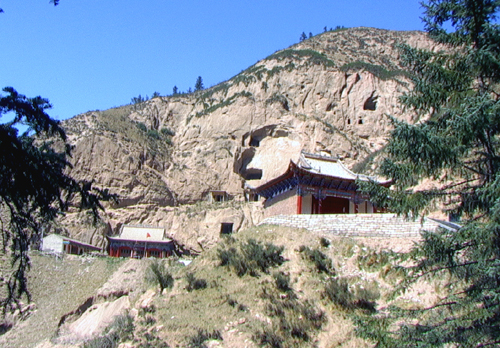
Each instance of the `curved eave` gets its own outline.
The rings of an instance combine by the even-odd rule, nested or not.
[[[273,197],[280,193],[288,191],[298,185],[312,186],[341,191],[346,192],[352,192],[357,191],[358,187],[356,183],[356,179],[359,179],[363,181],[367,181],[371,179],[367,177],[348,178],[332,176],[325,174],[317,173],[308,169],[300,167],[291,160],[289,166],[285,173],[273,179],[254,189],[253,192],[268,199]],[[387,187],[391,185],[393,181],[387,181],[383,182],[377,182],[379,185]]]

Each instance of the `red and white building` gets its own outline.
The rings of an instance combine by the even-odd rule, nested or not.
[[[174,254],[175,246],[173,240],[166,237],[165,228],[139,226],[123,225],[119,235],[114,237],[108,236],[109,246],[109,255],[113,257],[127,257],[136,258],[151,257],[164,258]]]
[[[367,196],[360,194],[356,180],[367,181],[371,180],[385,186],[390,185],[390,181],[382,181],[377,178],[355,173],[346,168],[338,158],[316,155],[302,152],[297,164],[291,161],[285,173],[271,180],[252,190],[253,195],[264,197],[265,217],[283,214],[287,215],[298,214],[345,214],[376,213],[385,212],[372,204]]]

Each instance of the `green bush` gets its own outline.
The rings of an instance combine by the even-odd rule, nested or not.
[[[175,135],[175,131],[172,130],[168,128],[163,128],[160,130],[161,134],[168,136],[173,136]]]
[[[205,279],[200,279],[196,278],[193,273],[187,273],[186,275],[186,279],[188,283],[188,285],[186,288],[188,292],[190,292],[194,290],[198,290],[203,289],[207,287],[207,283]]]
[[[330,246],[331,242],[327,238],[323,237],[321,237],[320,240],[320,245],[325,248],[328,248]]]
[[[120,342],[127,340],[132,338],[132,334],[134,330],[133,318],[128,315],[121,315],[115,317],[112,323],[104,330],[103,334],[97,337],[91,339],[84,342],[83,347],[86,348],[114,348],[118,346]]]
[[[160,295],[164,289],[168,288],[172,288],[174,284],[174,279],[163,263],[159,259],[155,259],[148,268],[146,272],[146,279],[148,283],[158,285],[160,288]]]
[[[305,246],[300,246],[299,250],[302,254],[303,258],[311,262],[315,265],[316,270],[320,273],[325,273],[331,275],[335,275],[335,270],[332,263],[332,260],[319,250],[317,249],[311,249]]]
[[[273,274],[274,281],[275,279],[275,284],[277,289],[283,292],[290,292],[294,290],[290,287],[290,276],[285,274],[282,272],[277,272]]]
[[[235,246],[228,249],[218,249],[217,252],[219,260],[219,265],[228,267],[234,270],[237,275],[241,277],[247,274],[254,276],[258,276],[259,272],[268,273],[269,268],[275,267],[281,265],[285,260],[281,255],[284,249],[284,246],[276,246],[271,243],[264,244],[252,239],[250,239],[245,243],[240,244],[238,250]]]
[[[311,341],[311,332],[321,329],[322,325],[326,322],[326,317],[324,312],[318,309],[309,301],[299,301],[296,296],[288,295],[284,297],[269,288],[263,288],[261,298],[268,301],[266,307],[266,313],[273,321],[272,331],[266,328],[264,330],[256,332],[253,337],[254,341],[261,346],[282,347],[288,347],[303,346],[304,343]]]
[[[362,69],[368,71],[382,80],[394,79],[399,76],[404,76],[408,77],[409,76],[407,72],[402,70],[388,70],[384,67],[380,65],[376,65],[360,61],[356,61],[354,62],[348,63],[344,65],[340,68],[341,71],[346,72],[350,70],[360,70]]]
[[[270,328],[266,328],[254,334],[252,339],[261,346],[264,346],[274,348],[280,348],[284,347],[282,343],[286,340],[283,337],[277,334],[278,329]]]
[[[383,251],[379,252],[373,251],[369,251],[363,255],[359,255],[357,258],[358,267],[363,270],[370,271],[376,271],[391,263],[390,262],[392,255],[390,252]]]
[[[157,140],[161,139],[161,137],[158,131],[153,129],[151,129],[147,131],[147,135],[152,138]]]
[[[140,122],[137,122],[136,124],[137,128],[144,132],[147,132],[147,127],[144,123]]]
[[[211,332],[207,331],[209,330],[198,329],[196,334],[190,337],[188,341],[188,347],[191,348],[203,348],[207,346],[204,343],[205,341],[210,340],[218,340],[222,341],[223,339],[221,334],[219,330],[214,330]]]
[[[371,300],[378,296],[370,294],[369,297],[367,292],[360,291],[356,294],[350,291],[347,280],[342,278],[338,279],[331,278],[326,284],[324,289],[323,296],[327,298],[336,305],[345,310],[350,310],[361,309],[370,313],[375,312],[375,303]]]

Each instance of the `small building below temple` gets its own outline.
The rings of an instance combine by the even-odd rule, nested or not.
[[[79,255],[92,252],[97,252],[101,250],[100,248],[90,244],[86,243],[67,237],[56,234],[51,234],[43,237],[42,247],[42,251],[51,252],[71,254]]]
[[[151,257],[164,258],[173,254],[175,247],[173,240],[165,237],[165,228],[139,226],[123,225],[119,235],[114,237],[108,236],[109,246],[109,255],[113,257],[129,257],[136,258]]]
[[[291,161],[287,170],[284,174],[269,181],[258,187],[251,190],[251,194],[266,198],[264,199],[265,217],[283,214],[287,215],[298,214],[343,214],[374,213],[385,212],[372,204],[367,196],[362,195],[358,190],[356,180],[367,181],[371,180],[385,186],[390,185],[390,181],[380,181],[373,177],[355,173],[346,168],[338,158],[316,155],[302,152],[297,163]]]

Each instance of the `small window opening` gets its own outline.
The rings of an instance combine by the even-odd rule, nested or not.
[[[233,223],[221,223],[221,232],[220,232],[222,235],[227,234],[232,234],[233,230]]]
[[[210,194],[210,198],[209,198],[211,202],[223,202],[228,201],[228,194],[224,191],[212,191]]]
[[[349,125],[351,124],[351,120],[349,118],[347,121],[348,126]]]
[[[215,195],[214,197],[216,202],[223,202],[224,200],[224,196],[222,195]]]
[[[358,122],[358,124],[363,124],[363,120],[361,119],[359,119]]]

